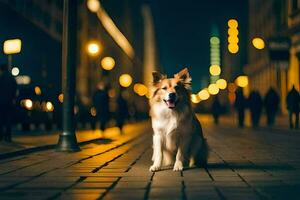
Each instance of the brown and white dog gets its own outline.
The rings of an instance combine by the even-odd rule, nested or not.
[[[152,73],[153,77],[152,94],[150,100],[150,114],[152,121],[152,127],[154,132],[153,139],[153,164],[150,168],[150,171],[155,171],[159,170],[164,166],[174,165],[173,168],[174,171],[182,171],[185,166],[205,166],[207,161],[207,156],[208,152],[205,138],[203,136],[201,125],[197,119],[191,105],[190,99],[191,89],[191,78],[187,68],[174,75],[174,78],[169,78],[157,72]]]

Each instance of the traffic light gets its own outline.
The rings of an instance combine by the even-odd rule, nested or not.
[[[236,54],[239,50],[238,41],[239,43],[238,32],[239,34],[238,27],[238,21],[234,19],[230,19],[229,21],[228,19],[228,51],[233,54]]]

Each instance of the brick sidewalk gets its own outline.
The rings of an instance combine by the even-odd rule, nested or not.
[[[182,172],[174,172],[169,169],[154,173],[148,171],[151,161],[151,132],[149,124],[141,129],[124,134],[107,143],[95,143],[84,145],[81,152],[67,154],[48,150],[12,159],[8,159],[0,161],[0,199],[141,199],[255,199],[296,199],[300,194],[300,163],[299,150],[300,137],[296,135],[287,135],[251,130],[234,129],[229,127],[220,129],[219,127],[204,123],[204,131],[211,149],[208,169],[188,169]]]

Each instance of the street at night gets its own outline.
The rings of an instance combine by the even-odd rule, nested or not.
[[[211,0],[207,1],[185,0],[38,0],[0,0],[0,200],[54,200],[58,199],[85,200],[136,200],[200,200],[256,200],[288,200],[300,199],[300,21],[300,0]]]

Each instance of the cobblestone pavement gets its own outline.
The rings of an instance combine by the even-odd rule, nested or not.
[[[81,146],[82,151],[74,153],[61,153],[49,150],[0,161],[0,199],[108,199],[224,199],[299,199],[300,191],[300,134],[266,130],[239,129],[213,126],[207,123],[203,123],[204,131],[211,149],[208,169],[187,169],[182,172],[173,172],[170,168],[154,173],[148,171],[151,161],[151,134],[150,124],[142,125],[125,133],[114,140],[103,142],[98,142]]]

